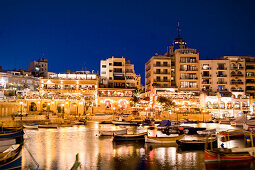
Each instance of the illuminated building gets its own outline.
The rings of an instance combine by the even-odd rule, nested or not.
[[[136,75],[133,64],[130,64],[130,61],[125,59],[126,58],[119,58],[113,57],[105,60],[101,60],[100,65],[100,84],[102,87],[109,88],[136,88],[141,89],[140,79],[140,75]]]
[[[29,66],[28,71],[32,73],[33,76],[38,77],[47,77],[48,73],[48,61],[47,59],[43,57],[43,58],[40,59],[36,61],[31,61]]]

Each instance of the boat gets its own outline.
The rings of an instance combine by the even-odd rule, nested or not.
[[[205,150],[205,162],[229,161],[238,161],[251,160],[255,157],[254,156],[249,154],[249,152],[242,151],[238,152],[233,152],[232,149],[220,148],[215,148],[217,149],[209,150]]]
[[[41,128],[57,128],[59,126],[56,124],[39,124],[38,127]]]
[[[145,141],[145,135],[148,133],[146,132],[147,133],[134,134],[130,134],[120,135],[114,134],[113,137],[113,141]]]
[[[255,118],[250,118],[252,119],[246,120],[243,124],[243,129],[245,130],[254,131],[255,129]]]
[[[102,136],[113,136],[114,134],[114,133],[118,135],[122,135],[127,134],[127,129],[119,129],[115,130],[100,130],[99,132],[101,137]]]
[[[112,124],[112,121],[102,121],[98,124]]]
[[[223,131],[219,132],[219,135],[221,135],[233,138],[239,138],[244,136],[244,132],[239,130],[226,130],[228,131]]]
[[[242,161],[251,160],[254,158],[255,154],[255,149],[252,143],[252,147],[242,148],[214,148],[211,141],[210,149],[207,147],[209,142],[209,139],[206,140],[205,153],[204,151],[205,157],[205,162],[212,162],[231,161]]]
[[[138,122],[126,121],[112,121],[112,124],[117,125],[128,125],[139,126],[139,123]]]
[[[183,150],[203,150],[205,147],[207,140],[208,140],[212,141],[212,145],[215,147],[217,147],[217,137],[211,137],[207,139],[207,137],[203,137],[195,136],[197,137],[193,137],[189,139],[181,139],[176,141],[177,145],[178,143],[179,148],[181,148]]]
[[[145,136],[145,142],[148,143],[176,143],[176,140],[179,140],[185,136],[184,134],[180,135],[176,134],[171,134],[167,137],[157,137]]]
[[[157,129],[165,129],[170,127],[171,125],[171,121],[169,120],[163,119],[159,124],[157,127]]]
[[[231,126],[242,126],[245,122],[245,118],[246,120],[245,115],[246,114],[241,114],[243,115],[230,122]]]
[[[216,129],[211,129],[207,130],[197,131],[197,134],[202,135],[206,135],[215,134],[216,133]]]
[[[231,121],[229,120],[220,120],[219,123],[222,124],[230,124]]]
[[[38,124],[24,124],[23,127],[27,129],[38,129]]]
[[[23,136],[24,134],[23,129],[15,129],[9,130],[11,129],[7,130],[5,128],[5,130],[0,132],[0,152],[2,152],[8,148],[12,145],[17,144],[22,144],[23,142]]]
[[[7,149],[3,152],[0,153],[0,169],[16,169],[21,168],[21,156],[22,144],[14,144],[16,145],[12,145]]]
[[[205,128],[191,127],[187,126],[183,126],[183,129],[185,130],[183,130],[185,134],[190,135],[194,135],[199,134],[196,132],[200,131],[203,131],[207,129]]]

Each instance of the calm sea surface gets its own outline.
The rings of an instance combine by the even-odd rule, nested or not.
[[[204,155],[203,151],[182,151],[174,144],[153,144],[134,142],[122,142],[116,143],[112,141],[112,137],[99,137],[99,129],[112,129],[124,127],[124,126],[105,125],[101,125],[97,122],[89,122],[84,126],[66,127],[54,129],[25,130],[25,146],[22,152],[22,169],[34,169],[37,167],[36,162],[38,163],[40,169],[56,169],[67,170],[71,168],[75,160],[75,156],[78,152],[81,164],[81,169],[123,170],[144,169],[152,170],[165,169],[232,169],[255,169],[255,165],[254,161],[237,162],[209,164],[204,164]],[[198,127],[206,127],[209,129],[217,128],[217,131],[226,130],[232,128],[230,125],[208,124],[199,124]],[[238,139],[240,140],[232,140],[228,142],[224,142],[225,147],[245,147],[245,141]],[[147,129],[140,127],[125,126],[128,128],[128,133],[134,133],[147,131]],[[161,136],[166,135],[157,130],[150,130],[148,135],[154,135]],[[219,140],[219,144],[224,143]],[[188,135],[186,138],[190,138]]]

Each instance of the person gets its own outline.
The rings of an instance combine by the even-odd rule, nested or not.
[[[220,145],[222,149],[223,147],[224,149],[224,143],[223,143]]]

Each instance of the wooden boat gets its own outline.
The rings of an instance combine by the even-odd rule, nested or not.
[[[145,135],[148,133],[142,133],[138,134],[130,134],[120,135],[114,134],[113,141],[145,141]]]
[[[11,131],[7,130],[9,131],[5,130],[0,132],[0,152],[2,152],[8,148],[12,145],[17,144],[22,144],[23,142],[23,133],[24,135],[23,129],[12,129]]]
[[[102,121],[98,124],[112,124],[112,121]]]
[[[113,136],[114,134],[118,135],[122,135],[127,134],[127,129],[118,129],[116,130],[100,130],[99,132],[101,137],[102,136]]]
[[[181,148],[183,150],[203,150],[206,146],[205,147],[207,140],[206,142],[207,138],[208,137],[194,137],[196,138],[188,139],[181,139],[176,141],[177,145],[178,143],[179,148]],[[215,147],[217,147],[217,142],[218,142],[216,137],[210,137],[209,140],[212,141],[212,145]]]
[[[21,168],[21,156],[22,144],[15,144],[17,145],[12,145],[7,149],[3,152],[0,153],[0,169],[16,169]]]
[[[223,131],[219,132],[219,135],[228,136],[234,138],[239,138],[244,136],[244,132],[243,131],[235,130],[229,130],[227,131]]]
[[[168,137],[155,137],[145,136],[145,142],[150,143],[176,143],[176,140],[179,140],[185,136],[184,134],[180,135],[176,134],[172,134]]]
[[[197,131],[197,134],[202,135],[206,135],[215,134],[216,133],[216,129],[209,129],[211,130],[207,130]]]
[[[222,124],[230,124],[231,121],[229,120],[220,120],[219,123]]]
[[[254,156],[249,154],[249,152],[242,151],[240,152],[234,152],[230,149],[215,148],[217,149],[209,150],[205,150],[205,162],[225,161],[237,161],[246,160],[250,160],[254,158]]]
[[[128,125],[139,126],[139,123],[138,122],[126,121],[113,121],[111,122],[115,125]]]
[[[23,127],[27,129],[38,129],[38,124],[24,124]]]
[[[57,128],[59,126],[56,124],[41,124],[37,126],[40,128]]]

